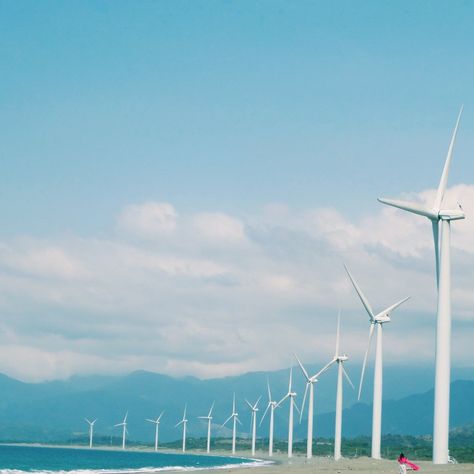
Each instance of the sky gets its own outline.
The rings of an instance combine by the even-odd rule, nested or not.
[[[363,359],[369,323],[341,265],[345,261],[376,309],[411,295],[385,330],[385,363],[433,365],[436,300],[433,247],[429,221],[378,204],[377,196],[406,197],[432,203],[459,107],[465,104],[445,201],[462,203],[469,219],[453,223],[453,364],[472,365],[474,260],[472,215],[474,211],[474,89],[474,1],[361,2],[285,1],[15,1],[1,0],[0,5],[0,45],[2,86],[0,90],[0,217],[0,372],[25,380],[65,378],[75,374],[116,373],[145,369],[180,376],[214,377],[289,366],[295,350],[304,361],[325,363],[332,355],[337,311],[342,308],[343,345],[354,362]]]

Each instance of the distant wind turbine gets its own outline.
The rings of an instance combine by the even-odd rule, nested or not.
[[[455,220],[464,219],[466,215],[458,203],[458,209],[446,209],[443,204],[454,146],[463,108],[461,107],[450,142],[443,170],[434,203],[432,208],[415,203],[391,199],[379,198],[380,202],[406,211],[426,217],[431,221],[434,241],[436,269],[436,278],[438,289],[437,322],[436,334],[434,408],[433,447],[433,463],[438,464],[447,464],[449,457],[449,411],[450,407],[451,325],[451,298],[450,239],[450,223]]]
[[[367,349],[364,358],[359,386],[358,399],[360,399],[367,359],[374,330],[377,326],[375,363],[374,372],[373,408],[372,431],[372,438],[371,457],[375,459],[381,459],[381,435],[382,413],[382,372],[383,368],[382,353],[382,325],[391,321],[390,315],[393,310],[409,299],[409,296],[403,299],[385,309],[378,314],[374,314],[371,306],[367,299],[357,284],[347,267],[344,265],[347,273],[365,309],[369,316],[369,336]]]
[[[259,411],[258,407],[257,407],[261,397],[259,397],[256,402],[252,405],[248,400],[245,400],[250,409],[252,413],[251,418],[252,440],[252,447],[251,449],[252,455],[255,455],[256,433],[257,412]]]
[[[318,372],[314,375],[310,376],[299,359],[295,353],[295,356],[306,380],[306,386],[303,399],[300,416],[300,423],[303,414],[308,388],[309,386],[308,415],[307,440],[307,458],[312,458],[313,432],[313,420],[314,390],[314,384],[318,382],[318,377],[324,373],[330,366],[334,361],[332,360],[327,364]]]
[[[95,419],[91,422],[86,417],[85,420],[88,423],[89,427],[89,447],[92,448],[93,444],[93,438],[94,424],[96,423],[97,419]]]
[[[186,429],[188,420],[186,419],[186,415],[187,405],[185,404],[183,416],[182,420],[178,422],[175,426],[175,428],[181,425],[183,425],[183,430],[182,449],[183,454],[186,450]]]
[[[127,423],[128,411],[127,411],[124,418],[123,422],[115,425],[113,426],[117,427],[122,426],[122,449],[125,450],[126,439],[126,435],[128,432],[127,427]]]
[[[268,377],[267,379],[268,401],[267,406],[259,424],[260,427],[269,409],[270,410],[269,441],[269,451],[268,453],[269,457],[273,456],[273,447],[274,425],[274,411],[278,404],[277,401],[272,400],[272,397]]]
[[[339,350],[340,344],[340,310],[339,312],[337,322],[336,345],[334,360],[338,365],[337,391],[336,398],[335,430],[334,453],[334,459],[337,460],[341,459],[341,449],[342,427],[342,418],[343,396],[343,381],[342,376],[344,375],[351,386],[354,390],[354,386],[343,365],[348,359],[348,357],[345,353],[341,355]]]
[[[156,424],[155,425],[155,441],[154,450],[156,451],[158,450],[159,432],[159,426],[162,415],[163,417],[164,412],[163,410],[157,419],[146,419],[145,421]]]
[[[235,394],[234,392],[233,399],[232,412],[231,414],[222,425],[222,427],[226,425],[229,420],[233,419],[232,444],[232,454],[235,454],[236,442],[236,422],[240,423],[238,424],[242,424],[239,419],[238,414],[236,411]]]
[[[199,416],[198,418],[207,420],[207,453],[210,453],[210,449],[211,431],[211,424],[213,417],[212,418],[212,413],[214,406],[214,402],[213,402],[207,416]]]
[[[278,402],[277,407],[279,407],[286,399],[290,398],[289,407],[289,414],[288,437],[288,456],[290,459],[293,455],[293,436],[294,422],[293,407],[300,413],[295,401],[295,396],[296,398],[297,393],[292,390],[292,371],[293,367],[291,367],[290,370],[288,391],[286,395]]]

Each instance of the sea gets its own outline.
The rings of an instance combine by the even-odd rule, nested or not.
[[[0,445],[0,474],[42,473],[49,474],[75,473],[80,474],[109,474],[116,473],[120,474],[133,473],[145,474],[170,470],[178,470],[187,471],[224,468],[238,465],[243,466],[254,466],[265,463],[262,461],[236,457],[214,456],[209,455],[181,454],[143,451],[126,451],[78,448],[44,447],[17,445]]]

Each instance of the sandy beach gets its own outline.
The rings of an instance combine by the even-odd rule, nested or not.
[[[330,458],[324,457],[318,457],[308,460],[303,456],[296,456],[289,460],[285,455],[276,455],[271,459],[276,462],[274,464],[258,467],[246,467],[226,468],[220,472],[241,472],[261,474],[280,474],[285,473],[302,474],[318,472],[337,473],[352,472],[361,474],[370,473],[376,473],[399,474],[399,469],[398,464],[396,460],[384,460],[376,461],[370,458],[364,457],[353,459],[342,459],[336,462]],[[420,466],[420,473],[435,473],[439,474],[450,473],[474,473],[474,464],[464,464],[434,465],[429,461],[413,461]],[[259,459],[269,460],[269,458],[260,457]],[[245,457],[245,453],[236,453]]]

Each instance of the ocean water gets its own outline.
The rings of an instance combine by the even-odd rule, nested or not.
[[[0,474],[20,474],[24,472],[47,473],[74,473],[89,474],[126,473],[131,472],[150,473],[164,471],[178,468],[183,471],[200,469],[214,469],[238,465],[255,465],[260,461],[234,457],[215,456],[129,451],[90,449],[0,445]]]

